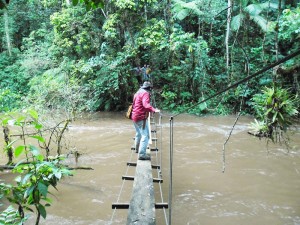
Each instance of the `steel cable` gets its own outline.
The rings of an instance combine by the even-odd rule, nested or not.
[[[120,198],[123,191],[124,185],[126,180],[124,179],[123,179],[119,194],[118,195],[117,202],[115,203],[119,203]],[[111,218],[110,222],[109,224],[111,225],[113,221],[117,208],[114,208]],[[135,152],[131,150],[131,153],[129,161],[130,163],[133,157],[133,152]],[[127,165],[127,167],[126,171],[125,176],[127,176],[130,166],[131,165]]]

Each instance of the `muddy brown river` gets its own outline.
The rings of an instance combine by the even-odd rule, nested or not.
[[[235,116],[215,116],[199,117],[187,115],[180,115],[174,118],[174,131],[172,205],[172,225],[300,225],[300,133],[299,126],[293,128],[289,150],[283,145],[269,143],[247,134],[249,124],[253,118],[243,116],[239,120],[226,146],[226,171],[222,173],[223,161],[223,145],[235,120]],[[51,190],[53,202],[47,211],[47,220],[41,219],[41,225],[93,225],[126,224],[127,214],[127,209],[112,210],[112,203],[126,203],[130,202],[133,181],[122,181],[122,175],[134,176],[135,167],[127,167],[126,162],[136,162],[137,155],[130,149],[133,144],[134,130],[132,123],[120,113],[99,113],[88,119],[78,120],[71,124],[68,134],[69,145],[82,153],[77,166],[92,167],[94,170],[75,170],[74,176],[63,179],[58,186],[58,191]],[[156,202],[168,202],[169,192],[169,148],[170,144],[169,123],[169,117],[165,115],[162,119],[161,128],[157,127],[158,146],[159,153],[152,152],[153,164],[161,164],[163,182],[161,186],[162,196],[159,184],[154,184]],[[156,225],[167,224],[165,220],[168,216],[169,210],[156,209]],[[2,172],[0,178],[6,180],[11,178],[10,172]],[[25,223],[29,225],[34,224],[34,215]],[[3,152],[1,152],[0,163],[6,162]],[[67,160],[74,166],[76,161],[71,157]],[[157,170],[153,169],[153,178],[158,177]]]

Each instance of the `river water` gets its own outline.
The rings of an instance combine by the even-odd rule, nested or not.
[[[174,118],[173,144],[172,197],[171,221],[173,225],[270,225],[293,225],[300,224],[300,137],[299,125],[290,135],[291,140],[289,150],[283,145],[269,143],[247,134],[249,124],[253,118],[243,116],[239,120],[230,138],[225,147],[225,170],[223,174],[223,145],[235,121],[235,116],[215,116],[199,117],[188,115],[180,115]],[[42,219],[40,224],[51,225],[93,225],[126,224],[127,214],[127,209],[112,210],[112,203],[129,203],[130,199],[133,181],[122,181],[122,175],[134,176],[135,167],[127,167],[126,163],[131,161],[135,163],[137,155],[131,149],[133,142],[134,131],[132,122],[119,113],[99,113],[89,118],[78,120],[71,124],[68,133],[68,140],[71,146],[82,154],[76,166],[90,167],[94,170],[74,170],[74,176],[63,179],[58,186],[58,190],[51,190],[53,202],[47,211],[47,220]],[[161,186],[162,196],[158,184],[154,184],[156,202],[168,202],[170,188],[169,183],[170,172],[169,165],[170,134],[169,125],[170,121],[168,116],[163,116],[161,123],[161,127],[157,127],[158,146],[159,153],[152,152],[152,158],[153,164],[161,164],[163,182]],[[168,216],[169,210],[156,209],[156,221],[158,225],[166,224],[165,220]],[[1,172],[1,179],[7,180],[11,177],[10,172]],[[75,159],[71,156],[68,160],[71,165],[75,167]],[[34,215],[25,224],[34,224]],[[0,162],[6,162],[5,158],[1,152]],[[153,177],[158,177],[157,171],[153,169]]]

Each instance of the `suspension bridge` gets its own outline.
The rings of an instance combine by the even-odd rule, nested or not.
[[[147,151],[150,156],[151,154],[151,160],[138,160],[138,154],[136,154],[136,160],[134,163],[132,160],[135,153],[135,147],[131,147],[131,152],[130,161],[127,162],[127,168],[126,175],[122,176],[123,182],[118,197],[117,202],[112,204],[113,213],[111,217],[110,224],[113,224],[116,210],[121,209],[128,209],[127,220],[127,225],[156,225],[156,209],[161,209],[164,213],[165,225],[172,225],[172,190],[173,176],[172,172],[173,168],[173,128],[174,118],[184,112],[181,112],[170,117],[170,126],[169,141],[170,145],[169,150],[169,185],[168,202],[164,202],[162,190],[162,185],[163,181],[162,176],[162,143],[159,149],[158,146],[158,134],[159,132],[162,139],[162,114],[159,115],[159,118],[152,116],[148,118],[150,138],[149,145]],[[300,53],[300,48],[297,51],[263,68],[255,73],[244,78],[222,90],[200,101],[184,111],[187,111],[207,101],[224,93],[229,90],[234,88],[243,83],[245,83],[251,79],[260,76],[265,72],[299,55]],[[122,193],[124,185],[126,181],[133,182],[133,186],[130,203],[128,202],[118,202]],[[159,202],[155,199],[154,190],[154,183],[158,183],[160,196]],[[128,176],[127,174],[129,167],[136,167],[135,176]],[[225,151],[223,151],[223,158],[225,158]],[[155,179],[151,174],[156,174]],[[157,173],[152,173],[154,169]]]
[[[127,163],[127,168],[126,175],[121,176],[123,181],[117,202],[112,204],[113,213],[112,215],[111,224],[113,224],[113,218],[117,209],[128,209],[127,221],[127,225],[139,224],[140,225],[156,225],[156,210],[163,210],[165,224],[168,224],[168,215],[171,215],[169,206],[170,202],[164,202],[162,187],[163,182],[162,173],[162,141],[158,139],[162,137],[162,130],[161,115],[157,116],[152,115],[147,119],[150,136],[149,144],[147,150],[147,154],[150,155],[151,160],[138,160],[138,155],[135,150],[134,143],[131,149],[131,153],[129,161]],[[133,182],[131,198],[130,202],[118,202],[123,191],[124,182]],[[135,167],[135,176],[128,176],[127,174],[129,167]],[[155,192],[159,192],[160,199],[155,199]],[[158,190],[155,190],[154,183],[158,184]],[[132,160],[136,158],[136,162]],[[169,185],[171,189],[171,183]]]

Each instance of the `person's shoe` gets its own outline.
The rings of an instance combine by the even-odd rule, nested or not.
[[[140,157],[139,155],[139,160],[150,160],[150,157],[146,155],[141,155]]]

